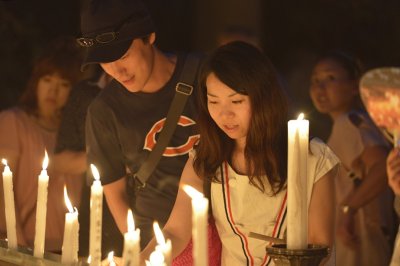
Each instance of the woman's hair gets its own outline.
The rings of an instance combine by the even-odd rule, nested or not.
[[[37,89],[39,80],[44,76],[48,75],[57,74],[61,76],[62,78],[67,80],[72,84],[74,84],[80,80],[83,75],[79,68],[82,61],[82,53],[74,38],[67,36],[57,37],[53,42],[52,41],[44,52],[34,63],[33,69],[29,78],[25,89],[19,100],[18,105],[27,112],[34,114],[37,112],[38,106]]]
[[[212,73],[222,82],[238,93],[249,96],[251,104],[251,117],[245,150],[245,155],[247,171],[251,183],[262,191],[266,191],[266,180],[271,185],[273,193],[277,193],[284,187],[287,177],[287,99],[280,85],[276,71],[270,61],[260,50],[249,44],[237,41],[227,44],[216,49],[205,61],[200,72],[199,88],[197,97],[199,107],[198,124],[201,138],[199,143],[196,147],[196,156],[194,162],[194,169],[198,175],[216,182],[220,181],[215,174],[219,166],[225,161],[231,162],[235,142],[220,129],[210,116],[207,105],[207,92],[206,81],[208,76]]]

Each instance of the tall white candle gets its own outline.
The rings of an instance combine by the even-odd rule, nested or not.
[[[34,241],[34,256],[39,258],[43,258],[45,243],[46,219],[47,207],[47,203],[48,185],[49,177],[46,170],[49,162],[47,151],[45,151],[45,155],[42,166],[42,170],[38,178],[38,192],[36,210],[35,238]]]
[[[139,266],[140,241],[140,229],[135,229],[134,221],[132,212],[129,208],[127,218],[128,230],[129,231],[124,234],[124,240],[123,261],[123,265],[126,266]]]
[[[287,249],[306,249],[308,242],[308,217],[307,194],[307,163],[309,144],[309,121],[304,119],[304,115],[300,114],[298,120],[290,120],[288,123],[288,174],[288,198],[287,209],[288,217],[287,224]]]
[[[66,187],[64,187],[64,197],[66,205],[69,211],[70,212],[66,213],[65,220],[64,236],[63,240],[62,253],[61,262],[64,264],[69,264],[78,262],[79,236],[78,210],[73,208],[68,196],[67,193]]]
[[[90,233],[89,252],[91,259],[90,265],[101,265],[101,253],[102,231],[102,219],[103,197],[103,188],[100,181],[100,176],[98,171],[96,167],[91,163],[91,170],[95,179],[91,187],[90,215]]]
[[[6,228],[7,232],[8,246],[9,249],[17,249],[18,245],[17,239],[16,228],[15,204],[14,199],[13,182],[12,178],[13,178],[11,170],[7,164],[7,160],[3,159],[1,160],[4,165],[4,169],[2,174],[3,180],[4,197],[5,207]]]
[[[208,199],[204,197],[204,195],[192,187],[184,184],[183,188],[186,193],[192,198],[192,229],[193,249],[193,253],[194,265],[201,266],[208,265],[208,240],[207,236],[208,216]]]
[[[171,256],[172,247],[171,242],[168,238],[166,241],[161,230],[157,222],[153,222],[153,228],[158,245],[156,247],[155,252],[156,254],[158,250],[163,256],[163,265],[169,266],[172,265],[172,254]],[[151,256],[150,258],[150,263],[151,261]]]

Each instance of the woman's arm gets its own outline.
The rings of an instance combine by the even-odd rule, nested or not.
[[[55,171],[63,174],[74,175],[80,175],[85,173],[87,165],[86,154],[84,151],[77,151],[65,150],[60,153],[54,154],[50,160],[50,164],[49,167]]]
[[[196,174],[193,168],[193,160],[190,156],[183,170],[181,178],[180,185],[175,203],[169,219],[163,229],[163,233],[166,238],[171,239],[172,245],[172,257],[175,258],[185,249],[191,238],[192,227],[191,214],[192,210],[190,198],[182,188],[183,183],[194,187],[197,191],[203,192],[203,181]],[[154,237],[147,246],[141,253],[141,262],[144,266],[144,260],[149,258],[150,254],[155,249],[156,243]]]
[[[309,243],[332,246],[334,241],[335,215],[335,192],[334,179],[337,173],[337,166],[335,166],[314,184],[313,190],[309,207],[308,233]]]

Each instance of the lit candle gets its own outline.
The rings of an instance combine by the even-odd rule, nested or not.
[[[290,120],[288,123],[288,179],[287,183],[288,187],[288,196],[287,211],[288,215],[287,226],[287,249],[306,249],[308,241],[308,218],[307,195],[307,163],[309,144],[309,121],[304,119],[304,115],[300,114],[297,120]]]
[[[47,208],[47,203],[48,185],[49,177],[46,170],[49,162],[47,151],[45,151],[45,155],[42,166],[42,170],[38,178],[38,190],[36,210],[35,238],[34,241],[34,256],[39,258],[43,258],[45,243],[46,218]]]
[[[153,222],[153,227],[156,239],[157,244],[158,244],[155,249],[160,252],[163,256],[163,264],[156,264],[159,265],[164,265],[168,266],[172,265],[172,257],[171,255],[172,247],[170,239],[166,240],[165,239],[161,230],[157,222]],[[151,261],[151,257],[150,256],[150,262],[153,262]]]
[[[94,177],[93,183],[91,187],[90,216],[90,237],[89,248],[90,252],[89,253],[91,257],[91,261],[90,265],[100,265],[101,261],[101,252],[102,230],[102,220],[103,192],[103,188],[100,181],[100,176],[98,171],[96,167],[91,163],[91,170]]]
[[[158,248],[157,249],[158,245],[155,250],[150,254],[150,255],[148,263],[146,260],[146,265],[157,266],[163,266],[167,265],[165,262],[165,258],[162,251]]]
[[[3,179],[4,198],[5,206],[6,230],[7,230],[8,248],[11,249],[17,249],[18,246],[16,230],[16,224],[15,207],[14,198],[12,174],[11,170],[7,164],[7,160],[3,159],[1,160],[4,165],[4,170],[2,175]]]
[[[66,213],[65,220],[64,236],[63,240],[62,253],[61,262],[64,264],[69,264],[78,262],[78,254],[79,242],[78,244],[79,234],[78,212],[76,208],[74,209],[69,199],[66,188],[64,185],[64,197],[66,205],[69,211],[70,212]]]
[[[204,197],[204,195],[192,187],[184,184],[183,188],[186,193],[192,198],[192,229],[193,249],[193,253],[194,265],[201,266],[208,265],[208,240],[207,236],[208,216],[208,199]]]
[[[140,229],[135,229],[134,221],[132,212],[129,208],[127,218],[128,229],[128,232],[124,234],[124,240],[123,261],[123,265],[126,266],[139,266],[139,262],[140,242]]]
[[[116,266],[116,264],[114,260],[114,252],[112,251],[110,252],[109,253],[107,257],[108,259],[109,266]]]

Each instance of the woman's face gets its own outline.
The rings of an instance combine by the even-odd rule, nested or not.
[[[354,99],[358,93],[358,86],[357,81],[349,79],[347,71],[339,63],[332,59],[325,59],[317,63],[312,72],[310,90],[310,96],[314,105],[319,112],[327,114],[334,118],[350,110],[352,106]]]
[[[50,74],[42,76],[39,80],[37,88],[38,106],[40,114],[51,115],[60,110],[65,104],[68,98],[71,88],[71,83],[67,80],[63,78],[58,74]]]
[[[207,103],[209,112],[211,117],[223,132],[238,143],[245,144],[251,117],[251,105],[249,97],[235,91],[223,83],[216,77],[214,73],[211,73],[207,78],[206,82],[207,90]]]

